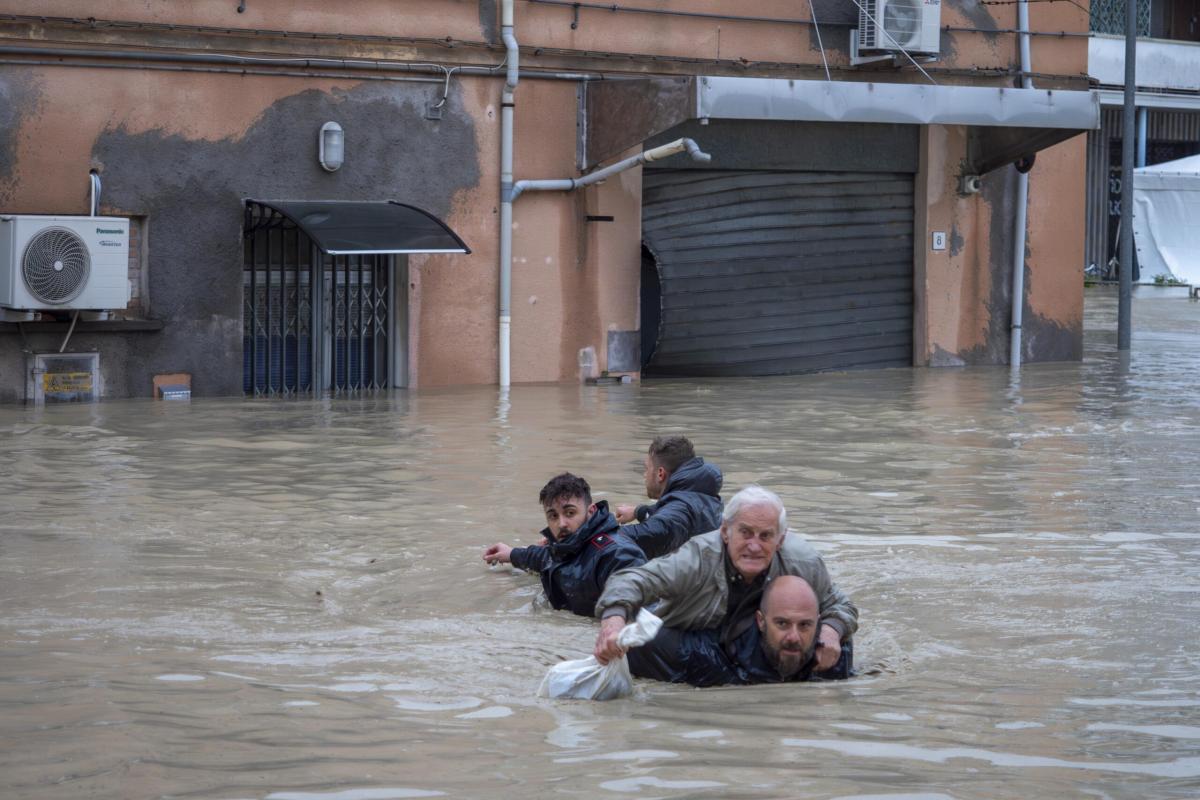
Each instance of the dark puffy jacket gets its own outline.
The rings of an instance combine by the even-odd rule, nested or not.
[[[620,532],[621,527],[609,510],[606,501],[599,501],[595,512],[580,529],[563,541],[555,541],[548,527],[541,533],[552,543],[512,549],[510,556],[511,564],[519,569],[539,573],[547,597],[554,609],[567,609],[578,615],[591,617],[609,575],[620,569],[642,565],[647,559],[640,549]]]
[[[769,683],[778,683],[784,681],[768,660],[761,646],[761,635],[756,625],[751,625],[727,646],[720,643],[720,630],[685,631],[663,627],[653,641],[628,651],[629,666],[634,676],[676,683],[686,683],[699,687]],[[814,673],[815,659],[811,660],[795,675],[785,680],[791,682],[814,680],[841,680],[850,677],[852,666],[852,642],[843,642],[840,660],[826,672]]]
[[[723,481],[722,472],[714,465],[705,463],[702,458],[694,458],[681,465],[671,474],[663,494],[656,504],[638,506],[636,513],[638,523],[624,526],[621,531],[635,542],[650,559],[673,552],[691,537],[717,529],[720,525],[723,504],[719,495]]]

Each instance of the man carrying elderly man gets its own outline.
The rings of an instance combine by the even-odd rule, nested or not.
[[[720,629],[691,631],[663,628],[655,638],[643,646],[631,648],[627,654],[630,670],[634,676],[703,687],[848,678],[850,656],[849,643],[843,646],[843,660],[831,670],[816,673],[817,635],[819,624],[819,608],[815,593],[804,578],[782,574],[767,584],[752,625],[729,641],[724,640]]]
[[[678,653],[680,631],[710,631],[708,640],[700,649],[709,653],[714,643],[732,662],[739,662],[738,652],[756,654],[756,646],[778,644],[778,639],[760,643],[750,629],[758,625],[760,636],[767,637],[762,620],[771,621],[763,608],[763,593],[780,575],[801,577],[816,600],[819,612],[811,664],[802,665],[818,677],[847,677],[851,658],[850,640],[856,630],[858,613],[852,602],[834,585],[818,552],[797,534],[787,534],[786,511],[778,495],[754,484],[736,493],[725,506],[720,529],[691,538],[675,552],[638,566],[617,571],[608,578],[594,613],[602,620],[593,655],[603,664],[624,654],[616,639],[620,630],[643,607],[658,602],[655,612],[664,622],[664,631],[646,647],[666,653],[669,661]],[[792,649],[798,633],[788,637]],[[798,591],[793,584],[787,594]],[[639,659],[631,658],[631,668]]]

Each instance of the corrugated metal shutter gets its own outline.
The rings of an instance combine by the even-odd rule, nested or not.
[[[657,347],[644,373],[661,376],[725,376],[781,374],[861,368],[911,366],[913,325],[913,177],[904,173],[742,171],[646,169],[643,180],[643,237],[658,264],[661,286],[661,314]]]

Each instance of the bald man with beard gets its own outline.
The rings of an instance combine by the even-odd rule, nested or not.
[[[723,629],[688,631],[665,628],[649,644],[628,651],[630,669],[635,676],[698,686],[736,685],[843,679],[849,676],[852,653],[847,642],[835,666],[823,672],[816,672],[816,650],[822,646],[817,634],[819,627],[819,605],[815,592],[803,578],[784,575],[767,582],[752,624]]]

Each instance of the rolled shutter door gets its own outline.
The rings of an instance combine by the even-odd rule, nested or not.
[[[643,180],[643,238],[657,262],[661,287],[661,310],[656,349],[644,372],[650,376],[747,376],[912,365],[913,285],[913,177],[904,173],[742,171],[646,169]]]

